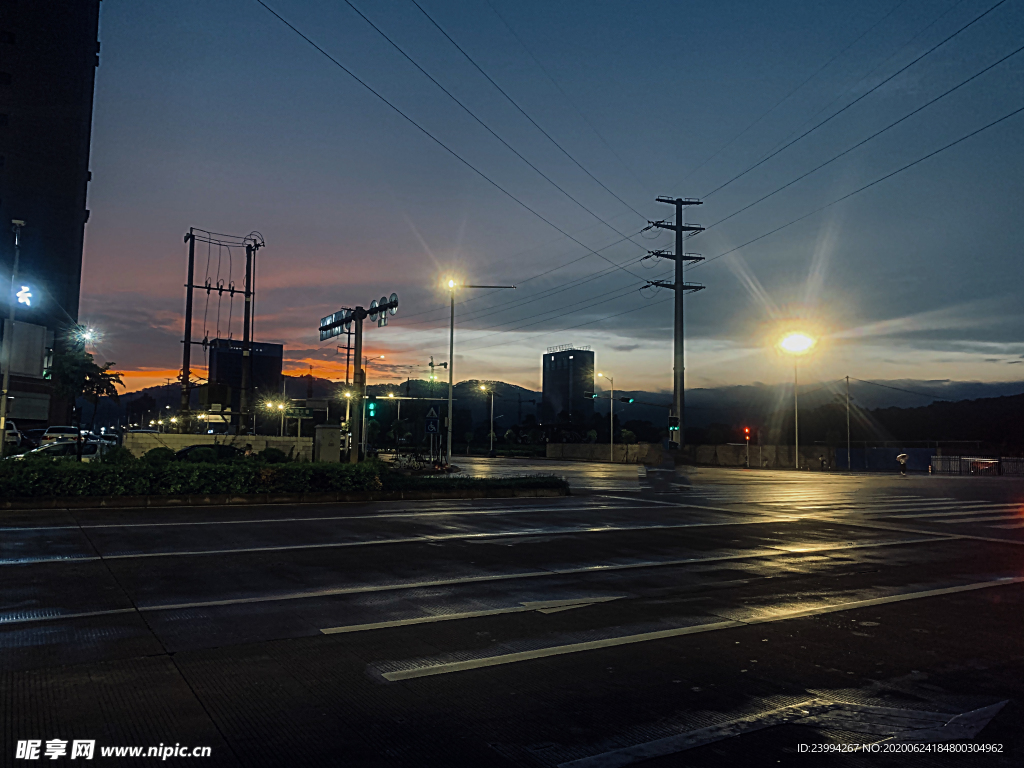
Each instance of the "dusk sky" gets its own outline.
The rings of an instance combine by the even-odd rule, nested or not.
[[[803,326],[824,337],[801,378],[1024,380],[1024,313],[1019,292],[1024,270],[1024,111],[841,202],[788,224],[1024,107],[1024,52],[1009,58],[891,129],[751,208],[717,223],[855,145],[1018,49],[1024,42],[1024,5],[1018,0],[866,0],[862,2],[464,2],[417,0],[426,12],[566,153],[562,152],[484,77],[410,0],[353,1],[355,6],[542,175],[492,135],[345,3],[325,0],[266,0],[269,6],[460,157],[462,162],[358,83],[254,0],[105,1],[102,8],[81,320],[104,332],[96,357],[117,362],[132,390],[178,376],[188,227],[242,235],[258,229],[267,241],[259,256],[256,339],[284,343],[288,371],[343,378],[345,360],[315,332],[321,316],[397,291],[402,307],[386,329],[367,328],[366,349],[389,364],[370,368],[369,382],[425,377],[430,354],[440,363],[448,355],[447,279],[518,285],[517,291],[465,291],[458,301],[456,378],[500,379],[539,389],[541,352],[550,345],[590,345],[622,390],[671,388],[672,292],[639,291],[646,280],[670,276],[671,262],[641,259],[648,249],[672,247],[671,233],[639,230],[673,210],[654,201],[659,194],[701,199],[687,219],[710,228],[686,246],[710,260],[687,273],[708,288],[687,298],[688,387],[791,381],[792,367],[771,348],[781,328]],[[726,182],[860,96],[995,5],[990,13],[820,128],[731,183]],[[194,337],[216,334],[216,300],[197,294]],[[197,282],[205,280],[206,247],[197,249]],[[232,278],[241,286],[242,261],[236,251]],[[234,302],[233,333],[240,329],[241,301]],[[228,330],[226,299],[221,306],[220,332]]]

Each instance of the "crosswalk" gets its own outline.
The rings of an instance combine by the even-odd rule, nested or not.
[[[792,516],[811,517],[816,515],[839,516],[853,516],[870,519],[931,523],[944,526],[965,525],[1007,530],[1024,529],[1024,503],[960,499],[909,494],[896,495],[864,489],[785,487],[768,488],[763,486],[693,486],[686,497],[700,503],[755,505]]]

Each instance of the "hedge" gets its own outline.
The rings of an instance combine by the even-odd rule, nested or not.
[[[455,476],[404,476],[391,471],[380,462],[364,462],[356,465],[317,463],[269,464],[257,461],[242,460],[225,463],[203,463],[175,462],[157,465],[142,461],[117,464],[31,461],[7,461],[0,464],[0,498],[51,497],[98,497],[207,494],[234,494],[398,491],[403,490],[460,490],[478,488],[567,488],[566,482],[553,476],[509,478],[475,478]]]

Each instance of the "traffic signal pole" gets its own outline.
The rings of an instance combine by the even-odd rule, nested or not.
[[[349,464],[358,464],[361,444],[363,399],[365,394],[365,371],[362,365],[362,351],[363,321],[367,312],[361,307],[357,306],[352,313],[352,317],[354,328],[354,347],[355,367],[353,373],[353,395],[357,399],[356,406],[351,409],[352,417],[350,424],[349,455]]]
[[[684,267],[686,262],[703,260],[701,256],[684,253],[683,232],[702,232],[704,227],[684,224],[684,208],[691,205],[699,205],[703,203],[697,200],[659,196],[657,202],[674,205],[676,210],[675,224],[664,221],[650,223],[657,228],[672,230],[675,234],[675,253],[669,254],[664,251],[652,251],[649,255],[674,260],[674,279],[672,283],[661,281],[651,281],[649,285],[670,288],[675,291],[674,310],[673,385],[673,415],[678,421],[678,433],[677,446],[681,448],[685,443],[685,336],[684,332],[685,312],[684,297],[687,291],[692,292],[704,289],[703,285],[686,283]]]

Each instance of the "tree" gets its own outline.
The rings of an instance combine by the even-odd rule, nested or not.
[[[515,431],[511,428],[509,428],[504,435],[505,442],[510,444],[514,444],[518,441],[517,439],[518,437]]]
[[[632,444],[637,442],[636,435],[631,431],[627,429],[622,429],[620,432],[620,442],[627,444]]]
[[[111,370],[115,364],[111,361],[98,366],[91,354],[80,349],[73,349],[56,353],[50,371],[50,376],[57,394],[73,402],[81,395],[93,404],[92,428],[94,428],[97,408],[100,398],[109,397],[116,402],[119,398],[117,387],[123,387],[122,374]]]

